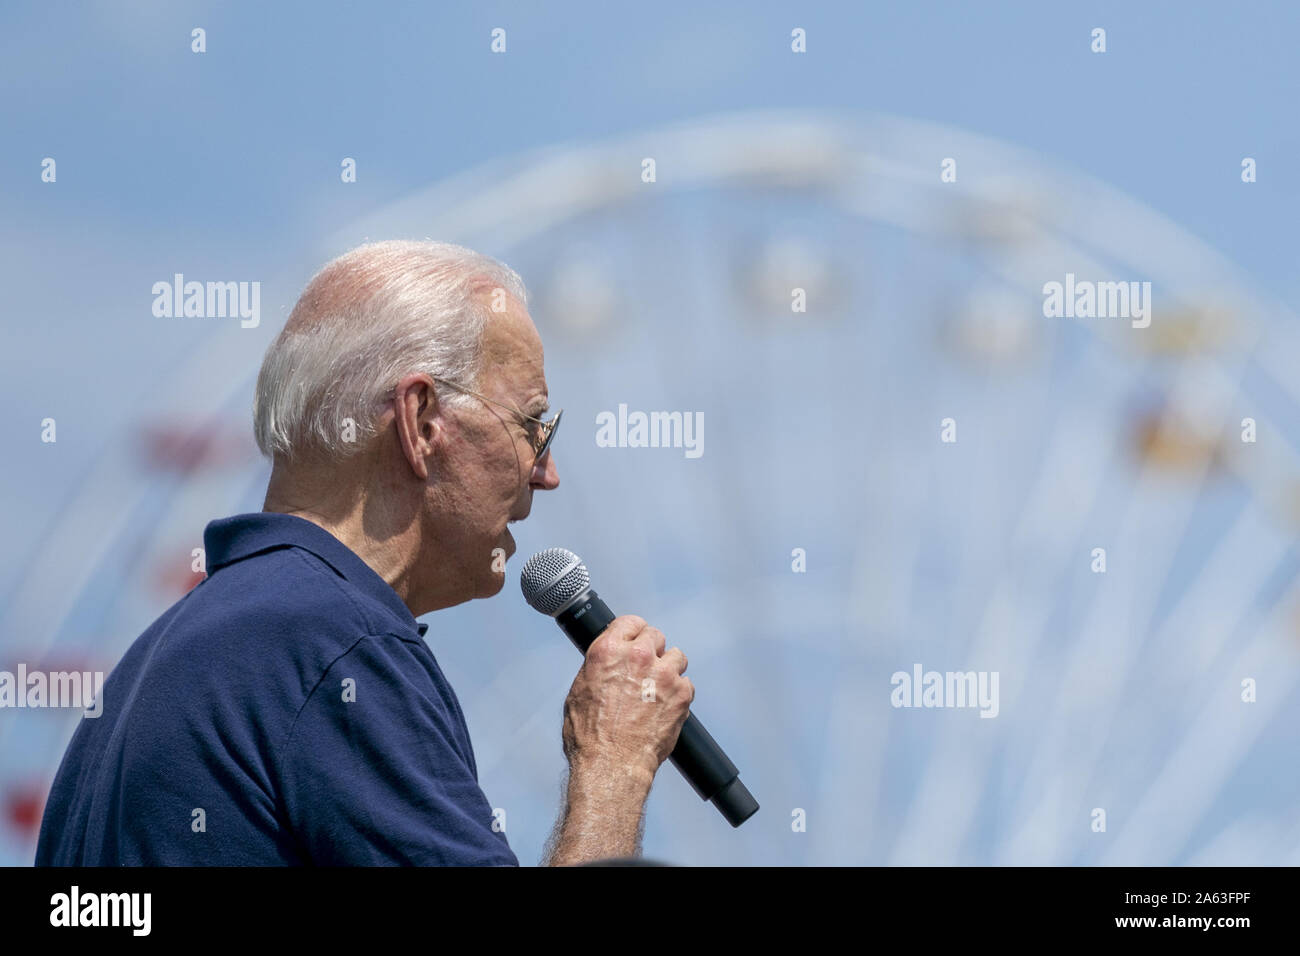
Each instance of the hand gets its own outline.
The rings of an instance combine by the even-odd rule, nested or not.
[[[678,647],[665,651],[665,635],[634,614],[616,618],[588,648],[584,662],[566,699],[563,732],[564,751],[572,769],[608,768],[646,774],[647,784],[674,749],[695,694],[694,683],[683,675],[689,662]]]

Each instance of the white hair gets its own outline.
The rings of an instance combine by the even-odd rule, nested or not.
[[[526,305],[527,292],[519,274],[493,258],[450,243],[392,240],[362,245],[329,262],[308,283],[280,334],[268,348],[258,378],[254,400],[254,429],[258,446],[267,457],[292,461],[304,456],[340,459],[362,450],[376,434],[376,419],[394,386],[407,373],[424,372],[473,389],[481,372],[481,336],[493,309],[478,296],[483,290],[503,289]],[[438,399],[456,406],[469,398],[452,389]]]

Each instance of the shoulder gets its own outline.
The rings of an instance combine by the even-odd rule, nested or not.
[[[184,694],[176,703],[197,702],[212,716],[243,717],[265,726],[272,739],[279,740],[327,673],[371,635],[395,630],[378,609],[367,606],[367,597],[308,552],[283,547],[220,568],[159,619],[142,638],[140,666],[150,671],[154,680],[173,685]],[[406,670],[428,671],[422,657],[433,658],[419,636],[399,637],[394,634],[383,641],[403,648]]]
[[[220,629],[234,646],[244,650],[273,651],[313,648],[331,660],[366,635],[394,630],[374,601],[308,551],[290,547],[263,553],[224,567],[196,587],[189,596],[188,621],[207,634]]]

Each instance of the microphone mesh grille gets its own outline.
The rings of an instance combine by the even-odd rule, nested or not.
[[[577,555],[563,548],[552,548],[535,553],[525,564],[521,572],[521,587],[526,600],[534,609],[550,616],[555,616],[576,597],[589,588],[590,584],[589,572]]]

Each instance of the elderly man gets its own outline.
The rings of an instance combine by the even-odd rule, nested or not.
[[[256,440],[273,465],[263,512],[213,521],[204,532],[208,577],[139,636],[104,685],[102,717],[82,720],[55,778],[41,827],[36,863],[85,865],[416,864],[518,865],[478,781],[473,749],[456,696],[423,638],[422,614],[499,592],[504,582],[504,559],[516,549],[507,524],[529,516],[534,492],[558,487],[541,342],[527,311],[524,285],[512,269],[469,250],[448,244],[393,241],[362,246],[327,264],[309,283],[263,362],[254,404]],[[640,618],[625,615],[592,645],[566,699],[561,742],[569,764],[568,793],[543,863],[557,865],[639,854],[643,806],[658,767],[671,753],[694,695],[683,654]],[[641,700],[644,678],[655,680],[655,701]]]

